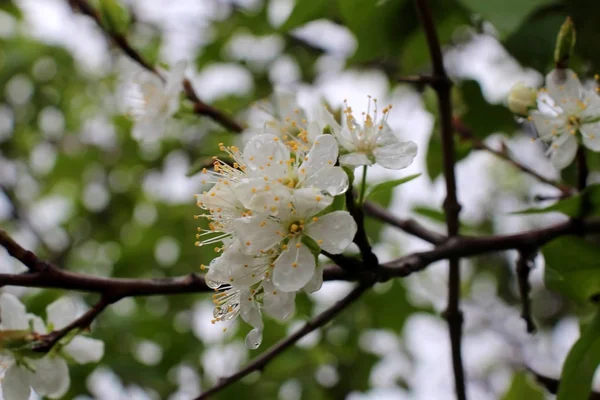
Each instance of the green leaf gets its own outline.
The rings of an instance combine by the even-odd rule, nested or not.
[[[322,18],[326,15],[328,10],[332,8],[328,1],[314,0],[296,0],[296,3],[292,12],[288,18],[279,29],[284,32],[285,32],[302,25],[312,20]]]
[[[598,216],[600,215],[600,184],[589,185],[585,190],[580,193],[558,201],[554,204],[543,208],[531,208],[514,212],[510,214],[538,214],[552,212],[559,212],[571,217]]]
[[[547,287],[564,295],[582,305],[588,302],[600,294],[600,248],[597,244],[575,236],[566,236],[555,240],[544,246],[542,250],[546,262],[544,280]]]
[[[418,173],[399,179],[383,182],[373,186],[367,188],[367,192],[365,197],[368,198],[370,195],[375,194],[381,191],[391,191],[396,187],[417,178],[422,174]]]
[[[399,46],[398,35],[398,19],[404,0],[389,0],[384,2],[372,0],[338,0],[337,2],[342,20],[347,27],[354,33],[358,41],[358,47],[353,57],[353,61],[366,61],[375,58],[393,55]],[[331,6],[329,2],[324,1],[327,5]]]
[[[484,138],[493,133],[502,132],[512,134],[517,126],[511,112],[503,105],[494,105],[487,102],[483,95],[479,84],[475,81],[469,80],[461,83],[460,88],[460,100],[465,109],[464,113],[461,118],[465,125],[468,126],[474,135],[480,138]]]
[[[555,0],[487,0],[483,1],[479,0],[458,0],[462,5],[489,21],[499,30],[502,36],[509,34],[519,28],[528,17],[537,9],[556,2]]]
[[[544,400],[544,392],[532,383],[530,377],[524,371],[515,373],[510,387],[501,400],[520,400],[524,399],[533,400]]]
[[[572,347],[568,355],[562,370],[557,400],[587,399],[590,396],[593,377],[598,365],[600,365],[600,307],[598,307],[590,324],[586,327],[578,341]]]

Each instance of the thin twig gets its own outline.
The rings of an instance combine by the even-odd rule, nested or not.
[[[424,30],[432,63],[434,80],[431,87],[436,91],[441,122],[441,139],[443,154],[443,166],[446,188],[446,197],[443,207],[445,212],[449,239],[459,234],[459,215],[461,207],[457,198],[455,171],[455,153],[453,136],[452,117],[451,90],[452,83],[446,73],[443,61],[442,51],[432,13],[427,0],[416,0],[417,11]],[[448,305],[444,313],[449,326],[456,395],[459,400],[466,400],[465,380],[461,349],[462,323],[462,314],[460,310],[460,267],[458,258],[449,258]]]
[[[245,367],[236,373],[228,377],[222,379],[214,386],[199,396],[194,400],[201,400],[206,399],[241,379],[252,372],[263,370],[269,362],[275,358],[281,353],[293,345],[299,340],[311,332],[332,320],[340,313],[360,297],[371,285],[370,283],[361,283],[356,287],[345,297],[328,309],[313,319],[307,322],[302,328],[273,346],[251,362]]]
[[[373,252],[367,236],[364,224],[364,214],[362,208],[356,204],[354,193],[352,189],[348,189],[345,194],[347,209],[354,219],[357,225],[357,231],[354,238],[354,241],[359,248],[364,265],[368,268],[375,269],[379,264],[378,259]]]
[[[581,193],[586,187],[589,173],[586,154],[584,146],[579,146],[577,152],[576,158],[577,176],[577,188]]]
[[[455,131],[459,134],[461,138],[470,141],[476,149],[487,151],[495,156],[508,162],[523,172],[535,177],[539,181],[555,187],[561,191],[563,196],[567,196],[573,193],[575,189],[568,185],[545,177],[511,157],[508,151],[504,146],[502,150],[497,150],[492,148],[474,135],[470,128],[465,125],[459,118],[455,118],[452,120]]]
[[[100,300],[91,308],[85,313],[76,319],[70,324],[60,329],[43,336],[40,339],[40,343],[33,350],[38,352],[45,353],[49,351],[63,338],[72,331],[76,329],[83,330],[88,329],[91,324],[98,315],[109,305],[119,300],[119,298],[114,297],[102,296]]]
[[[521,316],[526,324],[527,333],[533,333],[537,330],[531,314],[531,301],[530,296],[531,286],[529,282],[529,278],[530,272],[533,267],[533,261],[537,252],[523,249],[519,251],[516,266],[517,277],[522,306],[522,311]]]
[[[162,79],[163,78],[159,71],[131,46],[125,36],[119,33],[110,30],[105,27],[99,14],[86,0],[66,0],[71,6],[73,10],[77,10],[92,18],[104,33],[111,39],[114,44],[133,60],[148,71],[158,76]],[[189,80],[185,79],[182,84],[187,97],[193,104],[194,112],[199,115],[207,116],[224,127],[234,132],[243,132],[243,127],[227,114],[203,102],[196,93]]]
[[[433,244],[441,244],[446,240],[446,236],[426,228],[413,219],[402,219],[393,215],[383,207],[373,202],[366,201],[363,207],[365,214],[369,216],[398,228],[407,233]]]

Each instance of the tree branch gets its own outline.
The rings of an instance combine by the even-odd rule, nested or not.
[[[580,145],[578,148],[576,157],[577,177],[577,188],[580,192],[585,189],[587,184],[587,180],[589,173],[587,162],[586,152],[585,147]]]
[[[574,192],[575,189],[566,184],[552,180],[541,175],[532,169],[522,164],[511,157],[506,148],[499,150],[495,150],[476,137],[470,129],[458,118],[453,118],[453,126],[455,130],[460,136],[463,139],[470,141],[476,149],[487,151],[495,156],[508,162],[521,171],[534,177],[539,181],[555,187],[561,191],[563,196],[568,196]]]
[[[527,333],[533,333],[537,330],[531,314],[531,302],[530,295],[531,287],[529,281],[529,275],[533,265],[533,259],[535,258],[536,252],[527,250],[520,250],[516,264],[517,277],[522,306],[522,311],[521,316],[526,324]]]
[[[114,297],[102,296],[100,300],[91,308],[85,313],[68,325],[63,328],[42,336],[40,339],[40,344],[36,345],[33,350],[37,352],[45,353],[49,351],[63,338],[70,332],[75,329],[79,329],[81,330],[88,329],[95,318],[109,305],[119,300],[119,298]]]
[[[206,399],[241,379],[252,372],[261,370],[265,368],[267,364],[281,353],[293,345],[299,340],[311,332],[329,322],[361,296],[367,289],[371,287],[372,283],[362,283],[357,286],[345,297],[316,317],[305,324],[302,328],[273,346],[251,362],[245,367],[236,373],[226,378],[221,379],[217,384],[199,396],[194,400],[201,400]]]
[[[359,248],[364,265],[368,268],[374,269],[378,267],[379,263],[377,257],[373,252],[367,236],[364,224],[364,214],[361,206],[357,206],[352,188],[350,188],[345,192],[346,206],[349,212],[355,220],[357,227],[357,231],[354,238],[354,241]]]
[[[459,234],[459,215],[461,207],[458,202],[455,173],[455,155],[452,120],[451,87],[452,83],[446,73],[443,61],[442,51],[432,13],[427,0],[416,0],[417,11],[424,30],[432,63],[434,81],[431,84],[437,95],[441,126],[441,141],[443,152],[443,166],[446,188],[446,196],[443,207],[445,212],[449,239]],[[465,381],[461,350],[462,322],[462,314],[459,307],[460,299],[460,267],[458,258],[449,258],[448,305],[443,314],[449,325],[456,395],[459,400],[466,400]]]
[[[73,10],[77,10],[93,19],[99,27],[112,42],[134,61],[148,71],[164,79],[156,68],[143,58],[143,56],[132,47],[124,35],[111,31],[105,27],[99,14],[86,0],[66,0]],[[195,113],[199,115],[207,116],[224,127],[234,132],[239,132],[243,131],[243,127],[227,114],[205,103],[198,97],[189,80],[185,79],[182,83],[187,98],[192,101]]]
[[[369,216],[398,228],[407,233],[433,244],[440,244],[447,240],[445,236],[436,232],[426,228],[413,219],[402,219],[393,215],[389,211],[375,203],[365,201],[363,208],[365,213]]]

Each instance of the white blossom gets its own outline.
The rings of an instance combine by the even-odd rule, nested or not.
[[[131,136],[138,140],[156,140],[164,133],[169,119],[179,110],[179,95],[182,89],[182,83],[186,66],[186,61],[180,61],[169,71],[162,74],[164,80],[155,74],[148,71],[140,71],[135,77],[132,83],[130,99],[132,103],[128,113],[135,121]]]
[[[343,151],[339,159],[341,164],[354,167],[362,165],[371,165],[375,163],[389,169],[402,169],[407,167],[412,163],[417,151],[417,144],[411,141],[402,141],[387,123],[387,118],[391,105],[383,109],[381,119],[377,109],[377,100],[373,99],[373,110],[371,114],[371,101],[369,97],[369,106],[361,125],[357,122],[350,107],[346,103],[341,127],[334,118],[325,108],[321,113],[321,119],[327,123],[336,137]]]
[[[28,346],[48,331],[40,317],[26,313],[25,307],[15,296],[5,293],[0,295],[0,342],[4,342],[0,348],[0,372],[4,369],[4,375],[0,382],[4,398],[12,400],[25,400],[29,399],[31,387],[38,395],[53,398],[63,397],[70,385],[69,371],[64,355],[79,363],[98,361],[102,357],[104,350],[104,343],[98,340],[82,337],[75,337],[67,345],[59,342],[56,346],[58,351],[32,358],[33,354]],[[49,324],[54,329],[59,329],[65,326],[75,318],[74,309],[68,300],[60,299],[48,306],[47,311]]]
[[[546,76],[546,86],[538,97],[539,110],[532,111],[529,118],[534,123],[540,139],[551,143],[548,153],[554,166],[559,169],[565,168],[574,160],[579,143],[577,133],[581,133],[581,140],[586,147],[594,151],[600,151],[600,97],[592,90],[584,88],[581,84],[576,74],[571,70],[553,70]]]

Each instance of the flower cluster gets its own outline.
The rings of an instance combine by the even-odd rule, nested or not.
[[[229,163],[215,157],[213,171],[203,170],[203,184],[213,184],[211,189],[197,196],[197,205],[206,212],[196,217],[207,221],[206,227],[199,228],[197,246],[212,245],[219,256],[210,263],[206,277],[207,284],[216,290],[213,299],[215,306],[213,323],[232,320],[238,316],[254,327],[245,339],[249,348],[259,347],[262,338],[263,312],[277,319],[285,319],[293,313],[296,293],[302,290],[310,292],[320,289],[323,278],[316,259],[319,254],[341,254],[352,242],[358,228],[352,215],[334,204],[334,197],[344,194],[350,187],[349,175],[339,164],[352,167],[377,163],[389,168],[401,169],[409,165],[417,152],[414,142],[401,142],[385,122],[391,105],[383,110],[383,118],[378,118],[376,105],[364,115],[362,126],[355,120],[349,107],[344,110],[345,116],[341,126],[328,111],[323,109],[318,120],[308,121],[304,112],[292,103],[289,97],[276,95],[278,114],[258,127],[249,128],[250,136],[242,151],[235,146],[220,145],[220,150],[228,154]]]
[[[592,151],[600,151],[600,97],[594,89],[589,89],[583,86],[575,73],[569,69],[555,69],[546,76],[545,87],[539,90],[536,98],[531,96],[532,89],[519,85],[514,88],[509,98],[509,107],[513,112],[517,111],[533,122],[538,133],[539,139],[549,144],[547,152],[554,166],[559,169],[563,169],[572,163],[575,158],[580,142]]]
[[[29,400],[31,388],[39,395],[54,398],[63,397],[70,385],[70,381],[67,360],[79,363],[97,362],[102,358],[104,351],[104,342],[81,336],[68,337],[56,344],[48,354],[34,352],[33,347],[49,330],[60,329],[66,326],[76,317],[71,302],[66,299],[59,299],[47,307],[48,325],[37,316],[27,313],[24,306],[15,296],[5,293],[0,295],[0,373],[3,398],[9,400]]]

